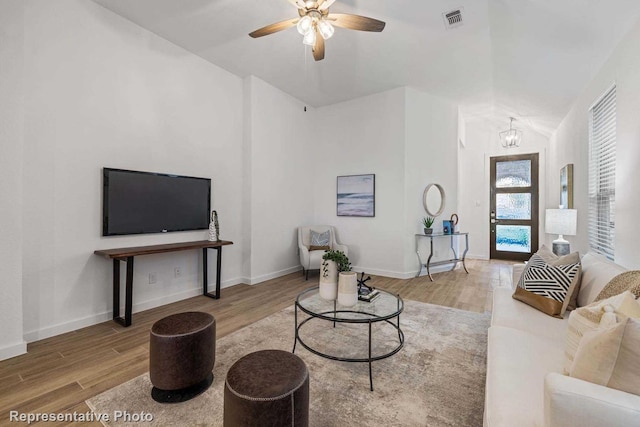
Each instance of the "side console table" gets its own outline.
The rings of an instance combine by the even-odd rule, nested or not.
[[[416,246],[416,251],[420,264],[420,268],[415,277],[419,277],[424,266],[431,281],[435,281],[434,280],[430,272],[430,267],[440,265],[449,264],[453,263],[452,271],[455,268],[458,262],[462,262],[464,269],[467,274],[469,273],[465,264],[465,257],[469,248],[468,232],[457,232],[455,233],[447,234],[443,233],[423,234],[415,234]],[[433,256],[433,243],[434,239],[446,238],[449,237],[451,241],[450,247],[453,252],[454,257],[451,259],[434,262],[432,264],[431,260]],[[419,249],[419,242],[421,238],[430,238],[430,252],[426,263],[423,262]],[[465,249],[460,259],[454,246],[454,238],[459,238],[463,236],[465,239]]]
[[[202,249],[203,257],[203,295],[216,299],[220,299],[221,273],[221,251],[223,246],[232,245],[232,241],[212,241],[205,240],[201,241],[186,242],[138,247],[133,247],[102,250],[97,250],[93,253],[113,260],[113,320],[126,327],[131,326],[132,320],[133,278],[134,257],[136,256],[197,249]],[[207,249],[217,249],[217,265],[216,288],[215,294],[208,292],[208,266]],[[125,315],[123,319],[120,315],[120,261],[127,263],[125,294]]]

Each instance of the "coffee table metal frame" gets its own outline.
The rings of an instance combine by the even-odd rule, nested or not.
[[[393,356],[401,350],[404,344],[404,334],[400,327],[400,315],[404,309],[404,303],[402,299],[399,295],[390,293],[380,289],[378,290],[382,293],[388,294],[397,299],[397,311],[384,316],[381,316],[364,311],[344,309],[338,309],[336,301],[333,301],[333,310],[319,312],[315,312],[308,308],[303,306],[300,302],[302,298],[311,294],[319,291],[319,287],[315,286],[301,292],[296,299],[295,306],[295,335],[292,353],[295,353],[296,345],[299,342],[304,348],[317,355],[328,359],[345,362],[368,363],[369,367],[370,390],[373,391],[372,367],[372,362]],[[313,348],[304,342],[300,336],[299,331],[301,327],[312,319],[321,319],[333,322],[334,329],[337,323],[347,323],[368,324],[368,357],[364,358],[351,358],[343,357],[327,354]],[[372,324],[377,322],[386,322],[395,328],[398,331],[399,345],[387,353],[375,356],[372,353]],[[364,316],[363,317],[354,319],[337,317],[338,313],[351,313]],[[298,323],[298,310],[299,309],[310,316]],[[391,320],[395,318],[396,324]]]

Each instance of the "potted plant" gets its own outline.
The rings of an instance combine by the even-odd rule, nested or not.
[[[330,300],[334,300],[337,298],[338,282],[338,276],[340,272],[349,271],[351,270],[351,264],[346,254],[342,251],[328,250],[324,252],[319,287],[320,296],[325,299]]]
[[[422,223],[424,227],[424,233],[425,235],[432,234],[433,230],[431,228],[435,220],[435,218],[428,216],[429,217],[425,217],[422,219]]]

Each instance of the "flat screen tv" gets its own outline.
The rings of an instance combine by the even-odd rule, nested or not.
[[[103,236],[155,233],[208,229],[210,214],[211,179],[108,168],[103,168]]]

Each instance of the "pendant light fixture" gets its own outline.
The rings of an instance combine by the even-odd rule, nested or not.
[[[518,147],[522,139],[522,131],[517,129],[513,128],[513,121],[516,120],[512,117],[510,117],[510,129],[499,133],[501,144],[504,148],[509,148]]]

